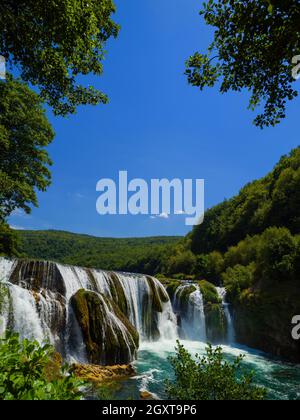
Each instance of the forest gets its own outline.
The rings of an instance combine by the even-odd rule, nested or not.
[[[58,231],[18,231],[17,234],[19,238],[17,253],[19,257],[50,260],[68,264],[93,268],[100,268],[104,270],[111,270],[147,273],[153,274],[161,271],[162,255],[171,255],[173,246],[182,238],[178,237],[127,238],[99,238],[91,236]]]

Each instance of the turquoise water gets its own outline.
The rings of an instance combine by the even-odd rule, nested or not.
[[[238,347],[222,346],[225,354],[229,360],[241,354],[245,355],[244,366],[246,370],[254,370],[256,374],[256,383],[267,388],[268,392],[267,398],[273,400],[300,400],[300,365],[294,365],[281,362],[273,359],[265,354],[243,347]],[[134,363],[137,373],[136,377],[127,380],[120,385],[120,389],[117,394],[117,399],[139,399],[140,391],[146,390],[154,394],[160,399],[165,399],[164,388],[164,383],[165,379],[172,379],[172,371],[168,361],[168,357],[174,354],[175,342],[164,342],[154,343],[144,343],[139,351],[138,360]],[[182,341],[185,347],[193,354],[204,354],[205,350],[205,346],[203,343],[187,341]]]

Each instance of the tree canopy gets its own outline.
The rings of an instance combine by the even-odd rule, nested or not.
[[[105,44],[109,38],[117,36],[119,28],[117,24],[112,21],[111,16],[115,11],[113,0],[91,0],[87,1],[79,0],[25,0],[2,0],[0,4],[0,54],[6,57],[7,63],[18,68],[22,79],[39,88],[41,97],[46,102],[54,109],[55,114],[62,115],[73,113],[79,104],[91,104],[106,103],[108,99],[105,94],[91,87],[85,87],[77,83],[77,76],[92,73],[99,75],[104,71],[102,62],[105,54]]]
[[[197,254],[209,253],[215,250],[226,251],[229,246],[235,245],[249,235],[261,233],[270,226],[286,227],[294,234],[300,233],[300,192],[299,188],[300,176],[300,148],[296,148],[288,155],[283,157],[271,172],[265,177],[246,185],[237,196],[218,205],[207,211],[203,225],[196,226],[188,237],[192,251]]]
[[[24,83],[9,76],[6,81],[0,83],[0,157],[0,223],[4,221],[15,209],[22,209],[29,214],[31,205],[37,205],[36,189],[44,191],[50,183],[50,176],[49,167],[51,161],[45,148],[53,139],[54,133],[45,115],[39,96],[28,88]]]
[[[186,73],[190,84],[203,90],[206,86],[213,87],[220,80],[220,92],[224,93],[230,90],[239,92],[245,89],[251,92],[249,108],[253,110],[263,108],[262,112],[257,115],[254,121],[256,125],[262,128],[266,126],[273,126],[279,123],[285,116],[287,101],[294,99],[297,95],[297,91],[293,85],[295,81],[292,74],[293,65],[293,57],[300,55],[300,33],[299,29],[300,13],[300,5],[298,0],[209,0],[203,7],[200,13],[207,24],[215,28],[213,41],[209,46],[206,53],[197,52],[188,59]]]

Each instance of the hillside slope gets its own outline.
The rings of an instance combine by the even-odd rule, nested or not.
[[[230,246],[235,245],[247,236],[261,233],[270,226],[286,227],[294,234],[300,233],[300,146],[287,156],[283,157],[271,172],[267,176],[246,185],[237,196],[214,207],[206,212],[204,223],[200,226],[196,226],[188,237],[191,245],[191,249],[195,254],[208,253],[216,250],[224,252]]]
[[[90,267],[100,268],[106,270],[131,271],[151,274],[160,271],[161,255],[169,252],[173,245],[177,243],[181,238],[177,237],[122,238],[121,239],[111,238],[102,238],[59,231],[18,231],[21,241],[18,251],[21,257],[28,258],[50,260],[68,264]]]

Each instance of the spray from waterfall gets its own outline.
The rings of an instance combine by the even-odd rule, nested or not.
[[[206,343],[207,339],[206,328],[206,323],[203,298],[200,288],[198,284],[187,283],[180,286],[176,290],[173,303],[175,311],[179,314],[181,322],[181,334],[182,338],[195,341],[200,341]],[[190,294],[191,287],[193,291]]]
[[[226,301],[226,288],[216,287],[219,296],[222,301],[222,304],[227,324],[227,343],[230,344],[234,344],[235,342],[235,332],[232,317],[230,310],[229,305]]]

